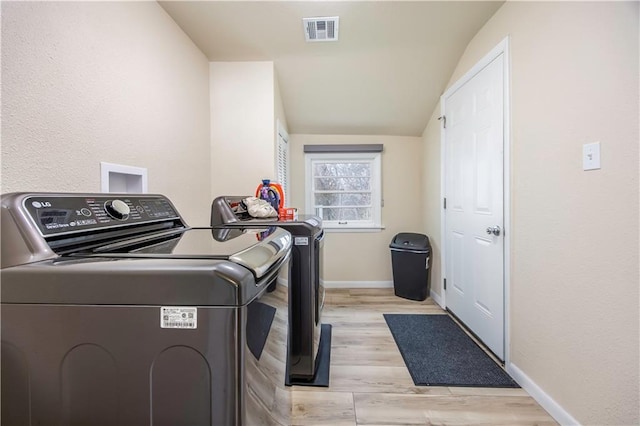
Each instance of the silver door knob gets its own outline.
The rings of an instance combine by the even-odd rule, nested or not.
[[[486,232],[486,233],[490,235],[492,234],[496,236],[499,236],[501,232],[501,228],[500,227],[496,225],[495,227],[487,227]]]

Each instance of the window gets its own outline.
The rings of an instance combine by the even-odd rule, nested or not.
[[[381,228],[381,152],[354,152],[350,153],[306,153],[306,212],[321,217],[325,228],[352,229]]]

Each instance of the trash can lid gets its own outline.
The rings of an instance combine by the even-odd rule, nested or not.
[[[390,248],[402,249],[417,250],[426,250],[430,248],[429,238],[425,234],[411,233],[400,233],[395,236],[390,244]]]

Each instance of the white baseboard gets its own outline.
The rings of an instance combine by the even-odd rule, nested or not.
[[[278,276],[277,279],[277,284],[287,287],[288,287],[288,280],[289,279]]]
[[[554,400],[528,376],[525,373],[512,363],[509,363],[506,368],[507,371],[519,385],[533,397],[557,422],[564,426],[567,425],[581,425],[578,421]]]
[[[323,284],[325,288],[393,288],[393,281],[324,281]],[[278,277],[277,280],[278,284],[288,287],[288,281],[286,278]]]
[[[430,296],[434,302],[436,302],[441,308],[445,309],[444,301],[443,300],[440,295],[439,295],[431,290],[430,292]]]
[[[324,281],[324,287],[327,288],[393,288],[393,281]]]

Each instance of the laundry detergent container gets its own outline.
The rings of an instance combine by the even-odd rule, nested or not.
[[[399,233],[392,240],[389,246],[391,251],[392,264],[394,287],[395,295],[403,298],[420,301],[425,300],[429,294],[430,286],[430,269],[431,247],[429,239],[426,235],[415,233]]]

